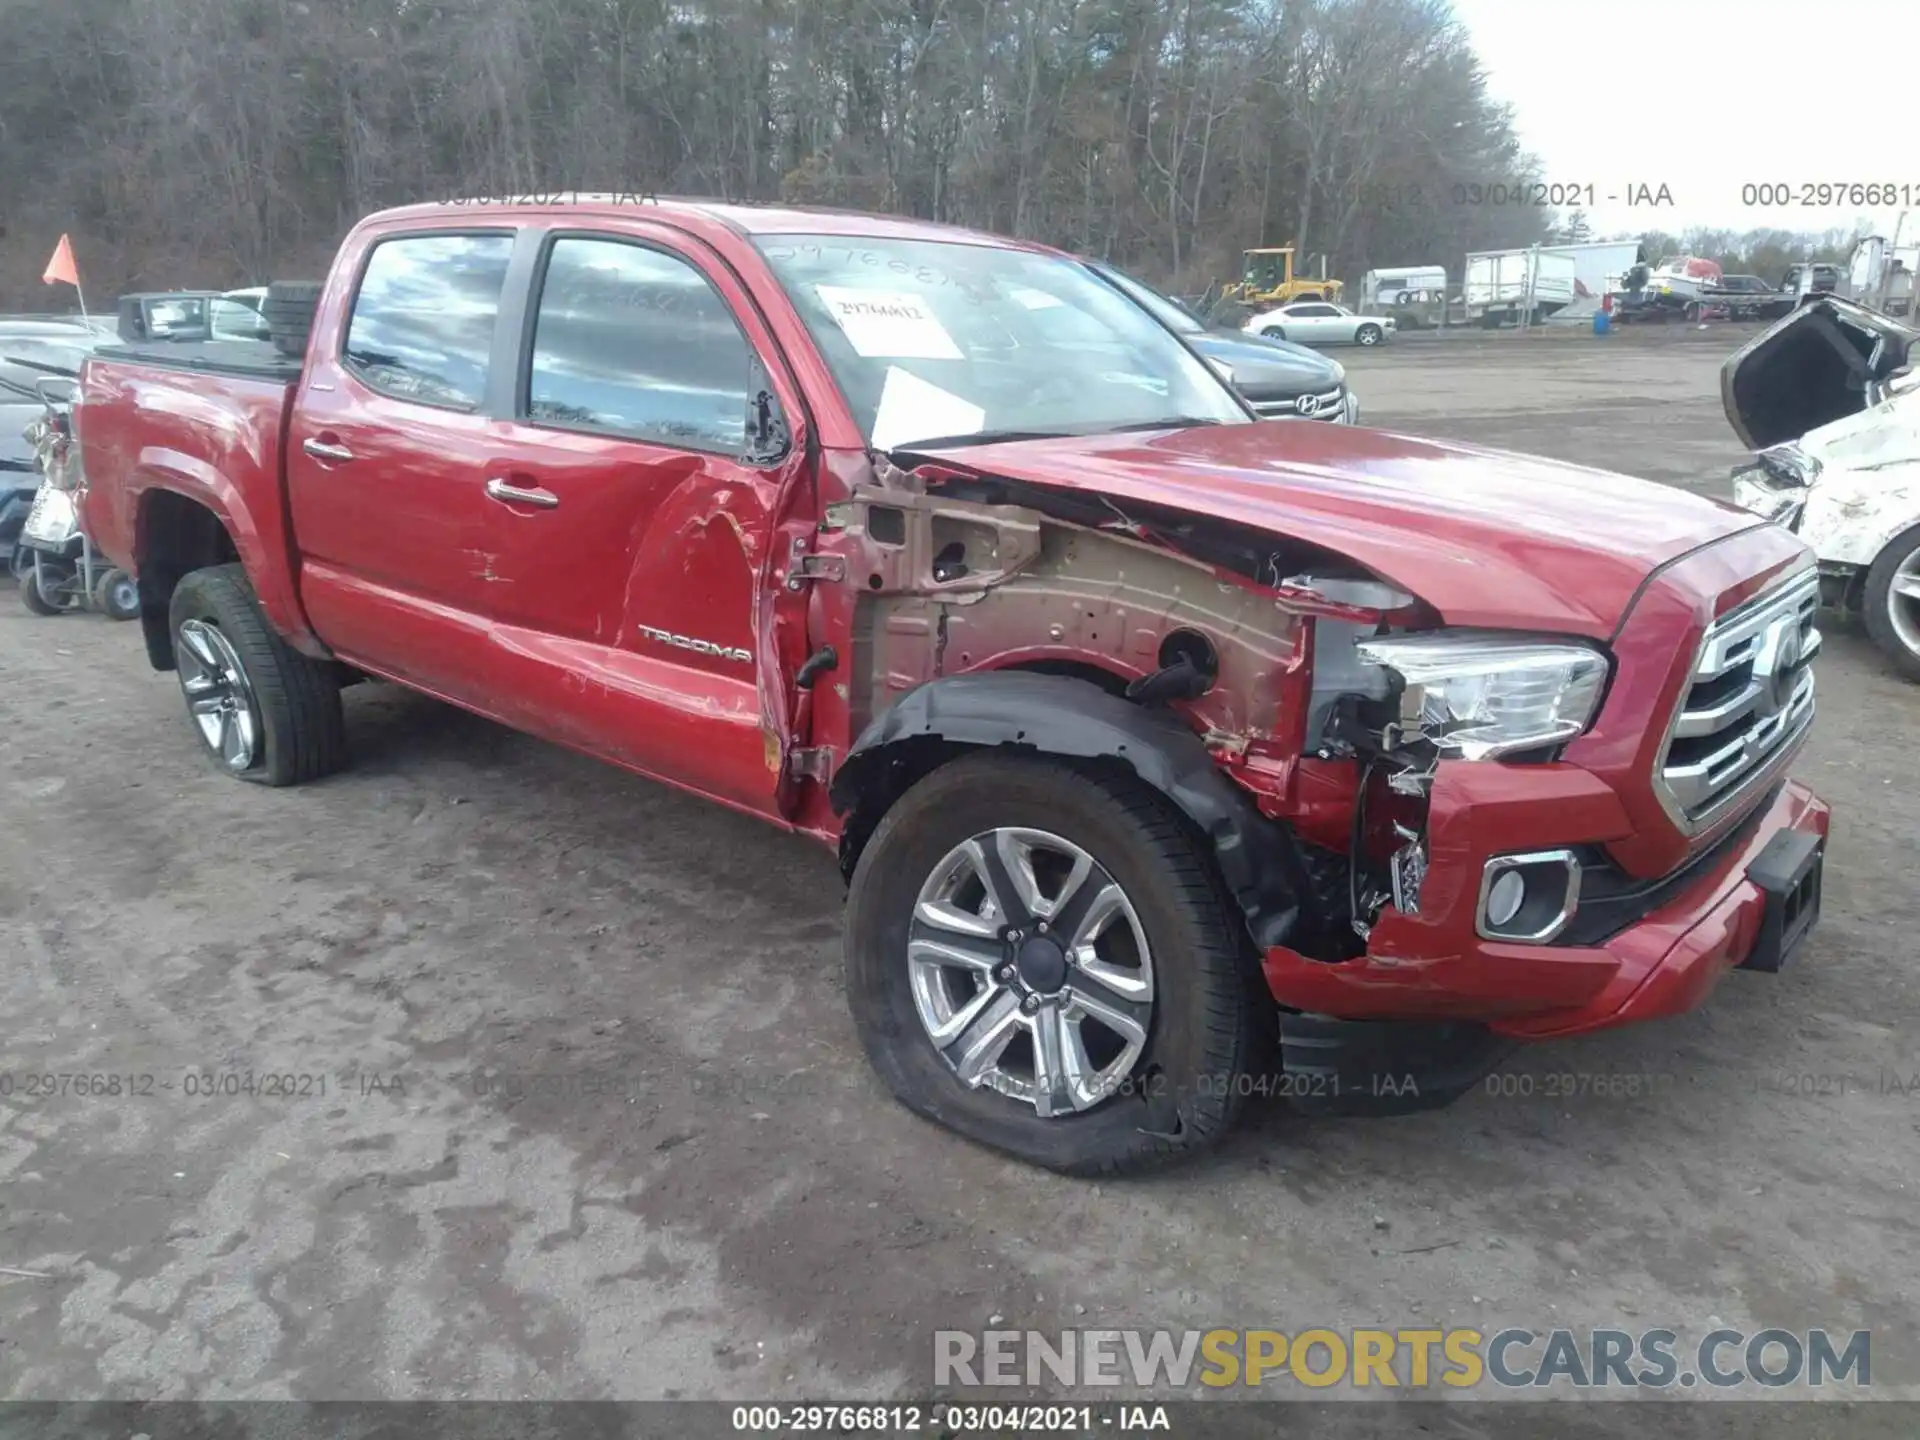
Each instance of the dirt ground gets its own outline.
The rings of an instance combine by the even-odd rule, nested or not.
[[[276,793],[214,775],[190,742],[175,679],[146,668],[136,628],[91,616],[38,620],[0,601],[0,1075],[0,1377],[8,1397],[421,1398],[913,1396],[929,1390],[934,1328],[1529,1326],[1872,1328],[1875,1393],[1917,1386],[1919,1098],[1880,1081],[1916,1075],[1920,690],[1895,680],[1860,636],[1829,626],[1816,734],[1798,771],[1835,805],[1823,926],[1782,976],[1735,975],[1688,1017],[1523,1052],[1506,1073],[1664,1076],[1638,1098],[1470,1097],[1445,1112],[1389,1121],[1308,1121],[1262,1108],[1218,1157],[1147,1182],[1086,1184],[1005,1163],[909,1116],[869,1082],[839,991],[840,883],[831,857],[737,816],[384,685],[347,692],[354,767],[329,783]],[[1716,401],[1729,332],[1409,341],[1347,358],[1371,424],[1547,453],[1713,492],[1740,455]],[[28,1075],[120,1075],[147,1093],[28,1099]],[[219,1092],[244,1073],[286,1076],[284,1097]]]

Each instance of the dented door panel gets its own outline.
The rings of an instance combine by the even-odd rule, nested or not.
[[[807,654],[803,599],[773,578],[801,513],[812,509],[804,423],[768,452],[748,415],[758,386],[772,416],[804,416],[786,375],[767,370],[774,348],[734,276],[683,237],[625,218],[590,230],[556,229],[533,266],[511,414],[500,422],[488,475],[508,488],[492,509],[480,604],[491,625],[492,693],[508,722],[771,818],[783,818],[782,761],[794,741],[791,675]]]
[[[550,509],[503,504],[494,519],[480,602],[492,625],[493,692],[506,720],[653,774],[663,774],[757,810],[772,810],[775,777],[765,764],[754,603],[771,539],[771,517],[788,471],[760,470],[726,458],[615,439],[510,425],[496,454],[502,469],[543,487],[560,501]]]

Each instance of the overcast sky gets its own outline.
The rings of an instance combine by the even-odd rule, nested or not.
[[[1904,184],[1910,208],[1902,245],[1920,238],[1920,0],[1827,0],[1800,4],[1761,0],[1453,0],[1454,11],[1471,35],[1495,96],[1513,105],[1522,143],[1545,161],[1545,181],[1596,188],[1591,215],[1597,234],[1698,225],[1822,229],[1863,218],[1890,235],[1901,206],[1802,208],[1798,189],[1804,182]],[[1796,204],[1762,208],[1741,203],[1743,184],[1787,184]],[[1674,204],[1657,208],[1626,203],[1642,184],[1655,192],[1665,183]]]

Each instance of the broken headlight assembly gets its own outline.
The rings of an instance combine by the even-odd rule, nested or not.
[[[1479,761],[1556,746],[1583,733],[1596,714],[1610,669],[1605,654],[1588,646],[1461,631],[1357,640],[1354,650],[1362,661],[1389,669],[1400,681],[1395,717],[1382,731],[1383,749],[1392,752],[1423,741],[1440,757]]]
[[[1793,444],[1783,444],[1761,452],[1753,463],[1734,469],[1732,477],[1735,504],[1796,533],[1806,505],[1808,492],[1818,480],[1822,468],[1819,460],[1806,454]]]
[[[1386,671],[1387,684],[1371,698],[1353,696],[1337,709],[1331,728],[1340,748],[1362,761],[1359,794],[1348,858],[1353,929],[1364,941],[1384,905],[1417,915],[1428,863],[1424,804],[1439,760],[1483,761],[1542,754],[1582,733],[1596,716],[1611,668],[1606,654],[1585,644],[1463,629],[1357,639],[1353,651],[1360,663]],[[1385,835],[1367,816],[1372,806],[1387,806]]]

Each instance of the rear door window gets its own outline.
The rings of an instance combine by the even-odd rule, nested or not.
[[[485,392],[500,298],[514,241],[511,233],[413,235],[382,241],[371,251],[352,309],[343,356],[345,367],[369,387],[396,398],[465,411],[477,409]]]

